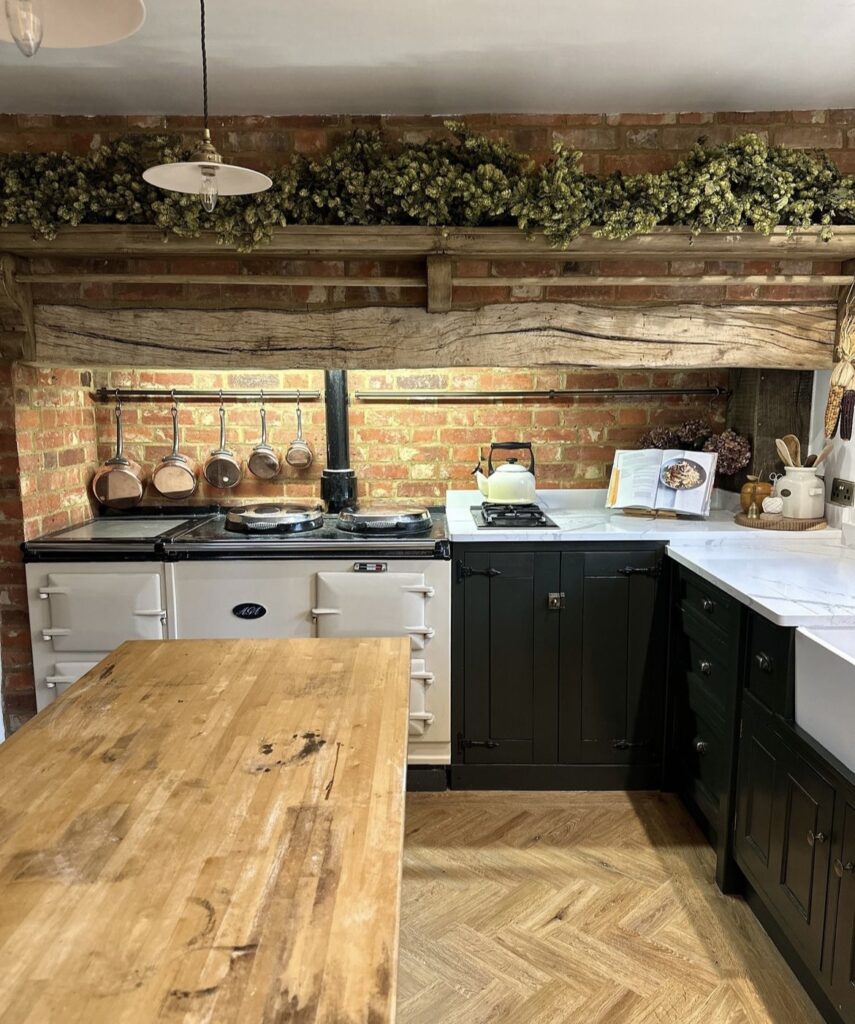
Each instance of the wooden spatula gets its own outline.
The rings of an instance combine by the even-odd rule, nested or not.
[[[792,434],[788,434],[783,436],[782,440],[788,449],[791,459],[791,465],[797,467],[802,467],[800,445],[798,437]]]
[[[788,447],[782,438],[776,438],[776,448],[781,459],[786,466],[793,466],[792,458]]]

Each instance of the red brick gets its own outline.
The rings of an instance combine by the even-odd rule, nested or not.
[[[606,118],[607,124],[612,125],[630,126],[675,124],[677,117],[676,113],[628,113],[608,114]]]
[[[572,149],[589,150],[612,150],[617,148],[617,131],[610,127],[590,128],[572,128],[557,130],[552,133],[554,142],[559,142]]]
[[[801,126],[776,128],[773,134],[773,141],[777,144],[797,148],[811,148],[840,149],[843,145],[843,132],[837,128],[822,126],[813,127]]]

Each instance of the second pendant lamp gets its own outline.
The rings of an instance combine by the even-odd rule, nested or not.
[[[215,208],[218,197],[252,194],[268,190],[272,185],[272,180],[265,174],[248,168],[223,163],[222,158],[213,145],[208,126],[208,101],[205,0],[200,0],[204,130],[202,137],[188,160],[152,166],[143,172],[143,177],[148,183],[165,190],[198,195],[204,209],[210,213]]]

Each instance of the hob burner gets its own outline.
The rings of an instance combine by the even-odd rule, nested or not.
[[[324,525],[323,508],[318,502],[306,502],[286,501],[274,503],[264,503],[232,508],[226,512],[224,528],[232,531],[247,533],[296,533],[320,529]]]
[[[478,527],[489,528],[557,528],[557,524],[548,517],[537,504],[504,504],[485,502],[480,506],[472,508],[473,517]]]
[[[431,529],[432,519],[429,510],[418,507],[400,507],[385,505],[370,505],[354,509],[345,509],[339,513],[336,524],[339,529],[348,532],[370,534],[417,534],[427,532]]]

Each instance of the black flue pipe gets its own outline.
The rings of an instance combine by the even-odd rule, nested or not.
[[[327,464],[321,478],[321,494],[330,513],[336,513],[346,508],[355,508],[357,499],[357,483],[355,475],[350,466],[350,461],[347,370],[326,370],[324,376]]]

